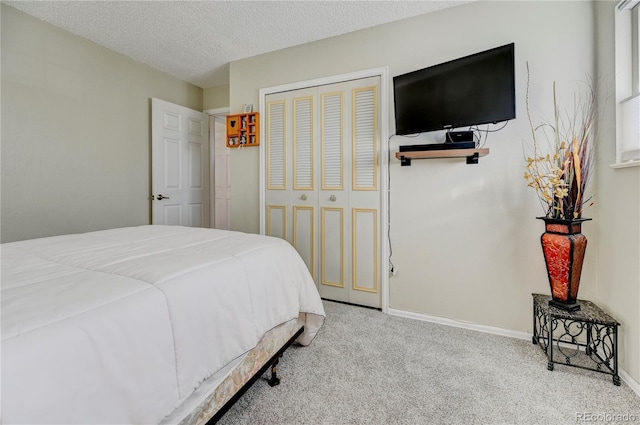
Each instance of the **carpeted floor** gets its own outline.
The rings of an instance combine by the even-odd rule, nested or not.
[[[324,301],[327,318],[315,340],[307,347],[290,347],[283,357],[278,368],[281,384],[273,389],[266,382],[267,374],[255,383],[218,424],[519,424],[640,423],[640,398],[623,382],[619,388],[613,385],[611,376],[557,365],[554,371],[547,371],[545,355],[540,348],[527,341],[386,315],[375,310]]]

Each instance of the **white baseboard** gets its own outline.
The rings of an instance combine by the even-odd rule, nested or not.
[[[525,332],[521,332],[495,327],[477,324],[476,323],[460,321],[452,319],[433,316],[389,308],[388,307],[387,314],[395,316],[413,319],[423,321],[466,329],[492,334],[531,341],[532,334]],[[623,369],[619,367],[619,377],[640,397],[640,384],[636,381]]]
[[[473,330],[481,332],[516,338],[518,339],[531,340],[532,334],[504,329],[502,328],[476,324],[476,323],[460,321],[451,319],[411,312],[389,308],[388,310],[388,314],[396,316],[408,318],[450,326]]]
[[[624,369],[619,368],[619,374],[621,379],[639,396],[640,396],[640,383],[639,383],[632,378]]]

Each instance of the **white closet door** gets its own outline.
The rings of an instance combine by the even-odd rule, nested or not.
[[[266,206],[266,234],[270,236],[276,236],[287,240],[287,213],[290,206],[291,198],[287,183],[287,166],[289,162],[287,156],[287,110],[288,102],[284,99],[268,100],[266,104],[267,125],[266,142]]]
[[[321,213],[320,232],[321,247],[320,294],[325,298],[376,307],[381,307],[379,260],[380,251],[379,220],[380,199],[379,168],[379,136],[380,112],[378,96],[379,76],[319,87],[319,100],[321,112],[321,175],[322,183],[319,195],[319,205]]]
[[[266,234],[287,239],[299,252],[315,279],[322,297],[329,299],[377,307],[381,306],[379,275],[380,236],[379,231],[380,186],[379,181],[379,127],[380,121],[378,101],[379,76],[365,79],[269,95],[266,100],[267,133],[265,146],[266,152]]]
[[[345,170],[349,156],[348,150],[350,145],[346,136],[350,134],[351,122],[348,115],[348,83],[324,86],[319,89],[320,127],[321,178],[322,182],[319,195],[320,219],[320,263],[319,292],[323,298],[348,302],[350,301],[348,276],[349,266],[349,238],[347,233],[349,220],[349,177]]]
[[[317,278],[316,266],[317,254],[316,244],[317,226],[317,210],[316,141],[316,127],[317,117],[315,101],[315,88],[306,90],[299,90],[292,93],[292,158],[293,173],[292,210],[292,238],[291,242],[306,263],[313,277]]]
[[[271,95],[267,97],[266,108],[267,126],[266,145],[266,234],[288,240],[298,250],[315,280],[317,257],[317,199],[316,132],[317,112],[314,97],[317,90],[313,88]]]

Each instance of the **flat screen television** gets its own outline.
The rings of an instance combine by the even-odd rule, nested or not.
[[[393,81],[395,110],[396,134],[403,135],[500,122],[515,118],[515,98],[514,43],[506,45],[394,77]]]

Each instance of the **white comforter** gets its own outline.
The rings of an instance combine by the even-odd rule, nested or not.
[[[1,358],[2,401],[1,422],[38,424],[71,423],[147,424],[158,423],[196,389],[200,383],[230,361],[253,347],[265,332],[279,324],[306,312],[305,332],[298,341],[308,345],[324,320],[324,311],[317,291],[303,261],[291,246],[281,239],[235,232],[167,226],[142,226],[2,244],[2,335]]]

